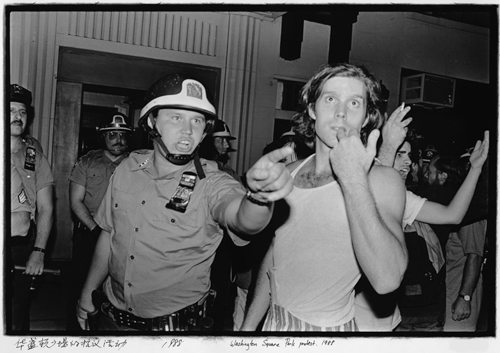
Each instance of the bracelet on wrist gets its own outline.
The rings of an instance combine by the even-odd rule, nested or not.
[[[260,206],[268,206],[272,204],[274,202],[266,199],[262,199],[256,198],[254,193],[249,190],[248,190],[246,194],[246,199],[252,203],[253,203]]]
[[[40,252],[44,254],[45,254],[45,249],[43,248],[37,247],[33,247],[33,251]]]

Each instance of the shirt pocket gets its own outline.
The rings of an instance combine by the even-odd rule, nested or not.
[[[111,209],[115,226],[119,227],[120,225],[133,224],[137,223],[138,216],[142,213],[140,209],[142,207],[141,200],[144,199],[142,191],[135,185],[130,188],[118,187],[114,186],[112,191],[111,200]]]
[[[208,220],[200,208],[194,208],[184,213],[165,208],[162,204],[163,209],[155,213],[152,219],[152,226],[160,231],[157,235],[161,243],[166,245],[163,248],[165,252],[176,252],[182,250],[189,250],[202,249],[210,244],[215,242],[218,230],[214,224]]]
[[[104,176],[101,175],[96,173],[90,173],[88,177],[87,184],[88,186],[91,185],[94,187],[95,187],[102,184],[105,180]]]

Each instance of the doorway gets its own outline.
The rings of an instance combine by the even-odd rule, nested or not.
[[[174,72],[187,75],[201,82],[206,88],[208,97],[217,109],[220,94],[219,90],[221,73],[218,68],[161,60],[67,47],[60,47],[59,54],[55,109],[53,158],[56,195],[55,240],[51,258],[58,260],[67,260],[71,258],[73,224],[69,204],[69,176],[76,159],[90,149],[99,148],[100,143],[96,129],[115,111],[121,112],[128,116],[130,125],[135,127],[131,140],[131,149],[148,148],[152,147],[146,136],[137,125],[140,110],[144,104],[144,94],[155,81],[166,75]]]

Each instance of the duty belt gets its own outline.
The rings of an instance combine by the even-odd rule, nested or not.
[[[126,311],[121,310],[113,306],[102,291],[94,291],[92,295],[94,304],[105,315],[114,321],[118,325],[142,331],[187,331],[210,330],[213,326],[213,319],[209,316],[209,312],[213,303],[215,296],[215,290],[210,290],[201,300],[196,303],[170,314],[153,318],[142,318]]]

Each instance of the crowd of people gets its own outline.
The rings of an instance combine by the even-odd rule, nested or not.
[[[138,124],[153,142],[153,149],[129,151],[128,143],[132,130],[125,115],[115,112],[99,130],[104,148],[90,151],[77,160],[70,175],[70,205],[74,218],[69,331],[211,331],[224,329],[229,306],[233,331],[475,331],[483,297],[481,271],[487,251],[488,187],[487,159],[489,146],[489,132],[461,157],[447,156],[432,148],[420,150],[412,139],[410,107],[403,104],[387,116],[379,82],[366,68],[348,63],[321,67],[302,88],[299,99],[301,110],[293,117],[292,128],[265,148],[262,156],[241,176],[231,168],[230,153],[235,151],[229,126],[220,119],[201,82],[177,73],[162,77],[149,88]],[[24,273],[9,272],[8,319],[10,333],[26,330],[26,297],[31,277],[43,273],[46,248],[54,216],[53,179],[50,167],[37,140],[26,134],[32,112],[30,91],[14,83],[10,88],[11,124],[11,231],[8,266],[23,268]]]

